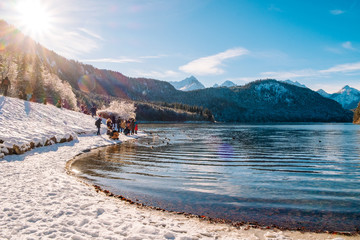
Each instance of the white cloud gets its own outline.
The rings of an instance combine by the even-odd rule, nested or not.
[[[318,71],[321,73],[328,73],[345,72],[360,71],[360,62],[355,62],[357,63],[350,63],[337,65],[328,69]]]
[[[155,55],[153,56],[142,56],[134,58],[128,57],[110,58],[89,59],[82,60],[80,61],[87,62],[92,62],[111,63],[140,63],[144,62],[144,59],[158,59],[166,56],[168,55]]]
[[[179,70],[188,73],[195,75],[218,75],[224,73],[223,69],[219,67],[222,63],[224,60],[236,57],[250,53],[247,49],[243,48],[233,48],[235,49],[230,49],[215,55],[200,58],[192,61],[185,65],[179,67]]]
[[[351,50],[357,50],[351,45],[353,44],[349,41],[345,42],[342,44],[342,46],[343,48]]]
[[[145,59],[157,59],[165,57],[167,57],[167,55],[163,54],[158,54],[160,55],[148,56],[142,56],[138,58]]]
[[[262,79],[263,78],[272,78],[281,80],[285,80],[294,78],[303,77],[307,77],[319,75],[320,74],[316,71],[311,69],[305,69],[303,70],[288,71],[278,72],[266,72],[260,73]]]
[[[284,80],[289,79],[304,77],[317,77],[321,76],[324,77],[324,76],[332,73],[336,73],[353,72],[360,71],[360,62],[355,62],[357,63],[351,63],[336,65],[327,69],[321,70],[307,69],[290,71],[270,72],[264,72],[260,73],[260,78],[272,78],[280,80]]]
[[[171,70],[167,70],[162,72],[158,71],[150,71],[148,72],[135,70],[131,75],[148,78],[159,79],[171,78],[176,77],[180,75],[179,72],[176,72]]]
[[[330,13],[334,15],[339,15],[345,13],[345,11],[338,9],[333,9],[335,10],[331,10]]]
[[[57,29],[58,33],[60,32],[62,34],[49,33],[43,41],[44,45],[49,48],[54,50],[61,55],[68,58],[76,58],[82,54],[89,53],[99,48],[100,46],[97,41],[93,38],[86,36],[79,31],[66,31],[63,29]]]
[[[267,9],[270,11],[282,12],[282,10],[274,5],[275,4],[271,4],[269,8]]]
[[[330,47],[326,47],[325,50],[326,51],[337,54],[342,54],[343,52],[343,50],[338,48]]]
[[[79,28],[79,30],[89,35],[90,36],[91,36],[100,40],[104,41],[104,39],[99,35],[87,29],[83,28]]]

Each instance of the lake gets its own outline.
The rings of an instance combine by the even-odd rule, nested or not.
[[[71,166],[72,171],[78,176],[93,184],[99,185],[113,193],[123,195],[135,201],[169,210],[190,213],[235,221],[255,223],[266,226],[274,225],[290,229],[304,228],[313,231],[359,231],[360,221],[360,126],[351,124],[269,124],[265,125],[227,124],[140,124],[139,129],[148,133],[147,137],[112,146],[97,149],[78,157]]]

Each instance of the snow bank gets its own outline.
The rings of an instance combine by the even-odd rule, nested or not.
[[[2,96],[0,98],[0,153],[9,154],[9,149],[18,150],[14,145],[18,147],[20,151],[16,153],[21,153],[35,147],[55,144],[53,143],[68,141],[72,140],[76,137],[78,133],[87,133],[94,132],[96,129],[94,123],[95,120],[90,116],[65,109],[55,107],[51,105],[46,105],[22,100],[14,98],[9,98]]]
[[[120,142],[109,140],[106,135],[95,136],[94,132],[94,119],[85,115],[49,106],[24,102],[20,100],[0,97],[0,108],[1,138],[7,142],[25,143],[37,139],[47,138],[54,135],[59,136],[81,132],[89,133],[78,136],[74,141],[44,147],[36,148],[21,155],[6,155],[0,162],[0,239],[133,239],[177,239],[181,240],[198,239],[334,239],[355,239],[355,237],[341,236],[341,237],[328,234],[321,234],[255,229],[244,226],[239,229],[223,224],[211,224],[205,221],[171,213],[156,211],[141,207],[137,207],[126,202],[97,193],[93,188],[82,183],[77,179],[67,174],[65,168],[66,163],[76,155],[90,149],[94,151],[99,147]],[[135,137],[120,135],[120,141],[125,141]]]

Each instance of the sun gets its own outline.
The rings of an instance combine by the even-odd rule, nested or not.
[[[23,0],[18,2],[16,8],[18,15],[18,19],[23,29],[30,35],[34,37],[37,36],[42,35],[51,29],[51,16],[49,11],[44,3],[39,0]]]

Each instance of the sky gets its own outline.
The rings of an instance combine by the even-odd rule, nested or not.
[[[48,48],[64,56],[99,68],[117,71],[129,77],[143,77],[169,81],[179,81],[193,75],[208,88],[228,80],[238,85],[242,85],[255,80],[268,78],[297,81],[314,90],[323,89],[330,93],[338,91],[346,85],[360,89],[360,0],[304,0],[300,1],[276,0],[99,0],[0,0],[0,17]]]

